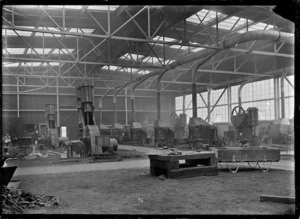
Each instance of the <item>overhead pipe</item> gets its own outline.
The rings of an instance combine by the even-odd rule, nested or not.
[[[112,89],[113,88],[109,88],[100,99],[99,102],[99,124],[102,124],[102,99],[107,96]]]
[[[259,40],[268,40],[279,41],[283,41],[291,43],[294,43],[294,34],[293,34],[271,30],[264,31],[266,30],[257,30],[259,31],[255,31],[247,32],[245,33],[230,39],[225,39],[222,44],[224,49],[228,49],[238,44],[239,44],[250,41]],[[192,97],[193,117],[196,118],[197,116],[197,107],[196,88],[196,72],[201,65],[202,65],[209,59],[213,56],[217,54],[220,50],[216,50],[214,51],[211,49],[207,58],[195,65],[193,66],[195,66],[192,70]]]
[[[116,88],[113,96],[114,112],[114,123],[117,123],[117,106],[116,95],[123,89],[130,84],[126,83],[124,84],[119,88]]]
[[[287,74],[287,71],[284,71],[281,76],[281,106],[282,118],[285,118],[285,99],[284,84],[284,80]]]
[[[149,78],[154,76],[159,75],[158,79],[159,81],[166,72],[178,66],[200,59],[205,58],[198,63],[197,63],[195,68],[193,68],[192,73],[192,79],[193,83],[192,87],[192,91],[194,94],[196,90],[195,77],[195,73],[202,64],[203,64],[213,56],[217,54],[220,51],[224,49],[228,49],[231,47],[244,42],[256,40],[263,40],[284,41],[290,43],[294,43],[294,34],[282,32],[274,30],[260,30],[256,31],[247,32],[236,37],[229,39],[225,39],[222,44],[223,49],[216,49],[218,48],[203,50],[195,53],[188,56],[179,57],[178,60],[166,66],[166,69],[156,72],[152,72],[146,75],[144,75],[126,83],[119,89],[122,89],[128,85],[137,82],[132,89],[132,92],[134,92],[135,88]],[[197,112],[196,107],[194,108],[197,104],[196,95],[192,95],[193,107],[193,117],[196,116],[197,118]],[[160,86],[157,85],[157,96],[160,96]]]
[[[254,81],[258,79],[259,78],[261,77],[255,77],[257,78],[250,79],[244,82],[239,86],[238,91],[238,106],[241,107],[242,107],[242,100],[241,93],[242,89],[245,85]]]

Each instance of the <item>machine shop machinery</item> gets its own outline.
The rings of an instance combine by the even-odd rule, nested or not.
[[[144,145],[146,142],[147,134],[143,129],[141,124],[137,122],[131,122],[130,127],[130,140],[133,145],[137,144],[142,145]]]
[[[276,119],[273,123],[270,124],[269,137],[272,141],[272,144],[277,144],[284,145],[282,144],[290,145],[292,142],[292,138],[294,130],[293,129],[293,122],[291,126],[291,121],[286,118]]]
[[[169,124],[164,123],[160,120],[156,120],[154,126],[155,147],[156,146],[161,147],[167,146],[168,147],[172,147],[174,143],[174,132]]]
[[[217,127],[214,126],[208,123],[204,120],[200,118],[190,118],[188,126],[189,130],[189,141],[191,145],[198,146],[204,146],[206,145],[211,146],[215,146],[219,145],[218,135],[217,131]]]
[[[45,115],[46,118],[47,130],[45,138],[46,142],[48,142],[49,140],[50,145],[54,147],[55,148],[59,146],[58,135],[58,131],[56,125],[55,107],[55,105],[53,104],[46,104],[45,107],[46,108]]]
[[[119,143],[123,143],[124,139],[124,134],[125,130],[123,126],[118,123],[114,123],[112,126],[111,131],[111,137],[115,138],[118,142]]]
[[[187,119],[187,115],[185,114],[179,114],[179,117],[174,111],[170,116],[170,122],[172,126],[173,128],[174,126],[174,142],[176,145],[189,143],[188,142],[188,138]]]
[[[99,124],[100,131],[100,135],[103,136],[110,136],[111,134],[111,130],[104,124]]]
[[[94,108],[95,108],[93,104],[94,103],[93,92],[93,86],[85,83],[82,84],[76,88],[77,108],[79,116],[79,139],[84,142],[84,143],[86,147],[84,153],[91,155],[99,154],[98,146],[95,138],[102,135],[99,133],[104,131],[103,127],[99,127],[96,123],[96,121],[94,115]],[[117,147],[115,147],[114,150],[117,150]]]
[[[248,141],[250,146],[259,146],[260,142],[258,136],[259,132],[258,115],[258,108],[254,107],[249,107],[246,112],[241,106],[237,106],[232,110],[231,115],[231,121],[235,129],[235,139],[236,141],[240,141],[243,145],[247,143]]]

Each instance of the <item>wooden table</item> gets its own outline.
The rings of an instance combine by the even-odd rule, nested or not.
[[[215,152],[208,151],[198,152],[194,152],[192,151],[188,152],[182,151],[182,155],[149,155],[150,163],[150,174],[153,176],[157,176],[164,175],[169,178],[188,178],[200,176],[207,176],[218,175],[217,161]],[[185,163],[179,163],[180,160],[185,160]]]

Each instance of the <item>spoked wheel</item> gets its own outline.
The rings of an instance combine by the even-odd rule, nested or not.
[[[237,172],[239,168],[239,164],[237,162],[233,161],[234,162],[226,162],[226,166],[227,166],[231,173],[237,173]],[[235,168],[235,169],[232,168],[236,167]]]
[[[240,106],[235,106],[237,107],[234,107],[231,113],[231,116],[240,115],[241,114],[245,114],[245,110]]]
[[[267,172],[272,164],[272,161],[263,160],[265,161],[260,164],[258,163],[260,162],[257,162],[257,166],[259,167],[262,172]]]

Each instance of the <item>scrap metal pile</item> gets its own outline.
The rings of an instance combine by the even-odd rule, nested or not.
[[[60,203],[57,197],[53,196],[48,196],[36,194],[32,194],[28,192],[24,192],[23,190],[19,189],[10,189],[5,186],[2,185],[1,190],[1,199],[2,213],[4,214],[8,214],[23,213],[25,209],[31,209],[36,207],[37,206],[45,207],[56,206]]]

